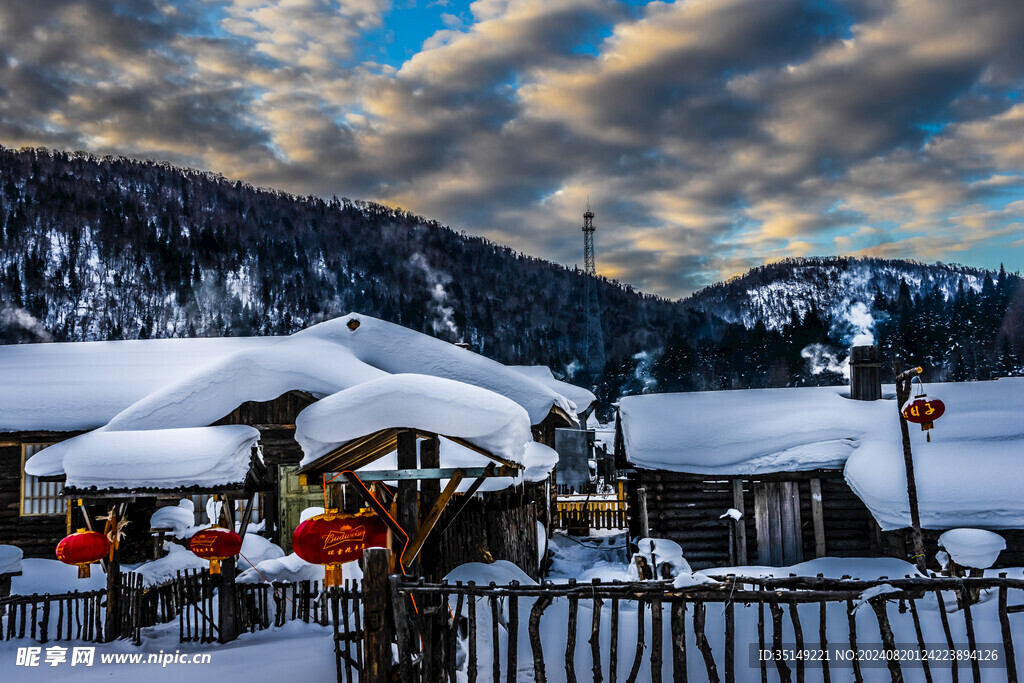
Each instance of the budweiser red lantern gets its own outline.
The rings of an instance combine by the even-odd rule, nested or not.
[[[292,540],[293,551],[302,559],[310,563],[325,565],[326,569],[325,577],[327,585],[338,585],[341,581],[341,564],[361,558],[366,547],[388,547],[388,529],[385,523],[371,512],[362,512],[355,515],[341,514],[333,509],[304,521],[296,528]]]
[[[210,561],[210,574],[220,574],[220,561],[236,556],[241,551],[242,540],[237,533],[229,529],[217,527],[211,527],[198,532],[190,539],[190,549],[196,556]]]
[[[106,554],[110,546],[108,539],[101,533],[80,528],[77,532],[62,539],[56,549],[56,556],[58,560],[66,564],[78,566],[78,578],[87,578],[91,575],[90,564],[101,560]]]

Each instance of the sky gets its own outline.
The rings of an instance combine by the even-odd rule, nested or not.
[[[597,272],[655,294],[676,297],[786,256],[865,255],[1024,270],[1024,7],[1020,0],[682,0],[675,3],[604,0],[181,0],[0,0],[0,145],[35,146],[165,160],[300,194],[372,200],[394,205],[561,264],[582,266],[582,215],[588,201],[596,214]]]

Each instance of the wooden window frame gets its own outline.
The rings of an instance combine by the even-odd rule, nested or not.
[[[28,479],[29,475],[25,472],[25,464],[30,456],[26,455],[28,447],[41,446],[33,455],[54,444],[50,442],[22,442],[21,447],[21,467],[19,507],[19,517],[47,517],[64,516],[66,512],[65,502],[60,493],[62,486],[60,482],[48,482],[40,481],[34,477],[38,486],[45,487],[54,486],[53,498],[55,510],[51,512],[26,512],[26,501],[39,501],[44,504],[51,500],[50,495],[40,496],[26,496],[26,486],[29,482]]]

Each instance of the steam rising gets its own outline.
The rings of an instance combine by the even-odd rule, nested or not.
[[[457,340],[461,335],[458,328],[455,324],[453,318],[453,308],[445,305],[447,301],[447,294],[445,286],[452,278],[446,273],[440,272],[431,267],[423,255],[419,253],[412,255],[410,262],[413,266],[420,268],[423,272],[429,288],[435,317],[431,324],[434,334],[444,332]]]

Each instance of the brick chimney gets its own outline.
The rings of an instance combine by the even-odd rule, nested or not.
[[[851,347],[850,364],[851,398],[857,400],[877,400],[882,397],[881,384],[881,351],[878,345],[866,345]]]

